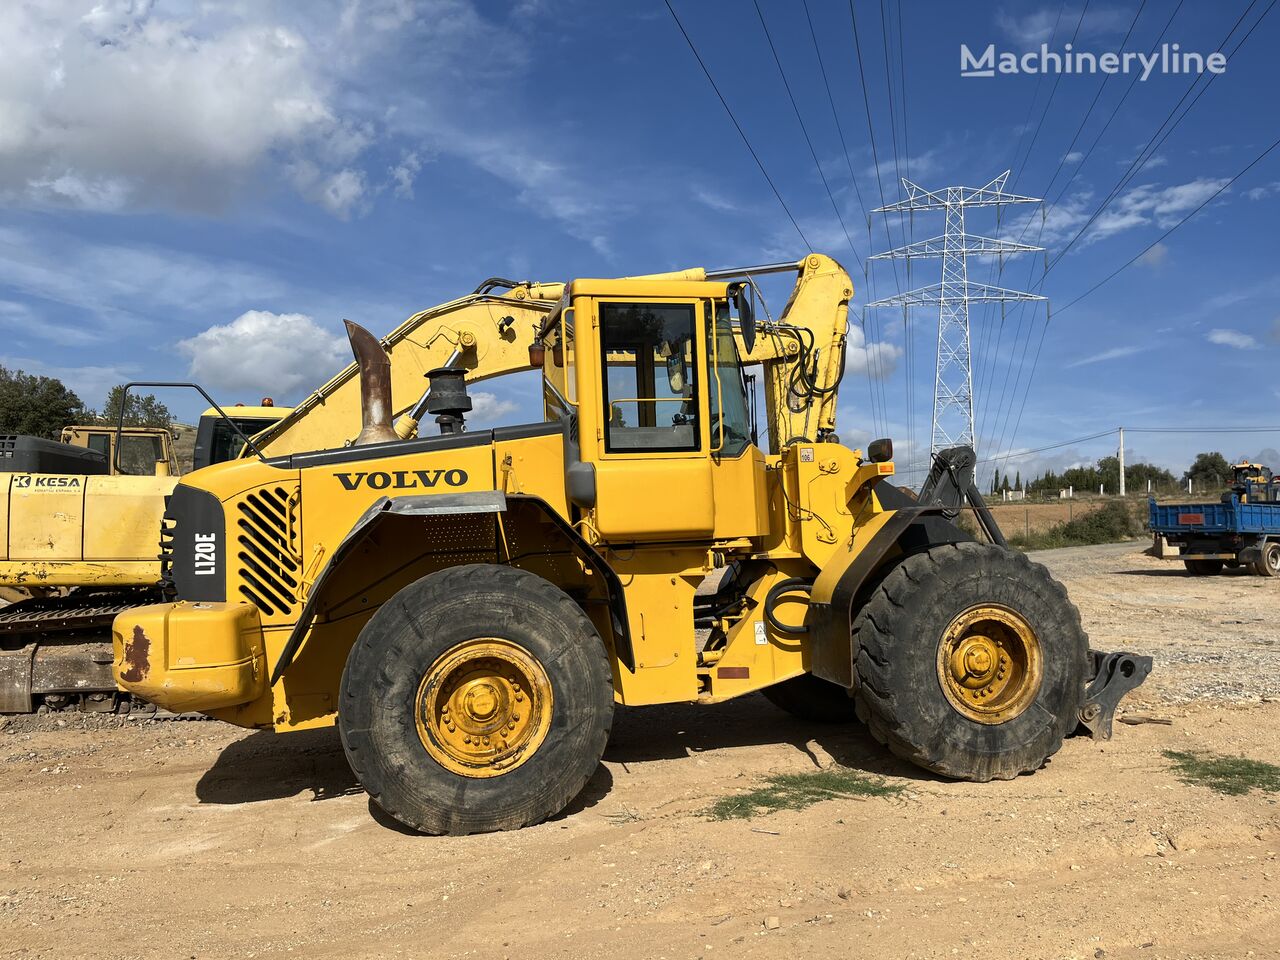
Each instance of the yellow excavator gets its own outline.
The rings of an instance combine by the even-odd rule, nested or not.
[[[25,598],[0,609],[0,713],[24,713],[43,708],[114,712],[150,708],[120,693],[111,677],[110,622],[121,611],[160,599],[161,562],[156,537],[179,472],[168,430],[101,425],[67,427],[61,442],[24,437],[0,437],[0,500],[0,585]],[[414,314],[384,338],[385,349],[397,360],[392,394],[399,399],[397,428],[407,437],[416,432],[426,371],[447,363],[476,380],[528,366],[527,349],[534,330],[550,310],[563,287],[491,278],[469,295]],[[195,428],[194,467],[200,468],[260,452],[278,455],[351,443],[360,408],[359,377],[353,362],[293,409],[271,405],[208,407]]]
[[[439,434],[412,439],[392,426],[398,358],[361,327],[347,325],[359,369],[362,422],[351,446],[243,458],[184,476],[170,500],[164,537],[167,602],[121,613],[113,622],[114,673],[122,688],[168,708],[283,732],[337,724],[351,766],[375,802],[406,826],[428,833],[462,834],[530,825],[562,811],[594,772],[608,739],[615,704],[717,703],[759,690],[795,714],[861,721],[896,754],[942,775],[979,781],[1038,769],[1079,724],[1105,738],[1119,697],[1146,676],[1149,659],[1091,653],[1075,607],[1047,570],[1008,548],[973,484],[974,452],[964,447],[939,454],[917,501],[896,489],[890,440],[850,450],[834,434],[852,282],[835,260],[813,253],[795,263],[622,279],[583,279],[541,289],[556,298],[528,339],[522,368],[541,369],[541,398],[531,398],[532,422],[468,432],[470,401],[463,372],[450,363],[428,371],[429,389],[410,416],[434,414]],[[755,318],[755,277],[784,270],[796,276],[791,298],[777,321]],[[763,377],[767,443],[759,438],[745,377],[751,367]],[[971,507],[988,542],[977,542],[952,520]]]

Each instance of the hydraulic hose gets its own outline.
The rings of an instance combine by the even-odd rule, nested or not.
[[[800,577],[791,577],[780,581],[771,588],[766,595],[763,607],[764,618],[777,632],[789,635],[803,635],[809,632],[808,626],[804,624],[798,625],[791,625],[783,623],[775,616],[773,608],[784,594],[796,592],[808,592],[812,589],[813,583],[811,579]]]

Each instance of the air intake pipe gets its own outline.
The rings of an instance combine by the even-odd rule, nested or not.
[[[391,423],[392,409],[391,362],[379,340],[363,327],[348,320],[344,320],[351,347],[359,368],[362,421],[362,429],[352,445],[362,445],[393,441],[399,439]]]

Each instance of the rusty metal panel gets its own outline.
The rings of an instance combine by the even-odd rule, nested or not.
[[[0,650],[0,713],[29,713],[32,709],[31,683],[32,667],[36,644],[30,644],[22,648],[10,650]]]
[[[38,645],[31,663],[30,688],[34,694],[114,692],[117,688],[111,673],[113,654],[110,642],[67,645]]]

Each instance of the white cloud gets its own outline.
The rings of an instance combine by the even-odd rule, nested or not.
[[[1253,336],[1236,330],[1224,328],[1217,328],[1210,331],[1207,335],[1207,339],[1213,343],[1238,349],[1251,349],[1257,346],[1257,341]]]
[[[365,210],[371,193],[363,160],[374,142],[382,142],[403,86],[369,82],[373,69],[397,61],[385,53],[410,36],[424,59],[416,78],[428,80],[476,47],[464,41],[481,37],[486,24],[468,0],[320,0],[306,5],[178,2],[161,5],[148,0],[45,0],[0,4],[0,36],[5,37],[5,55],[0,61],[0,198],[12,204],[66,206],[102,212],[151,209],[215,212],[275,177],[293,184],[305,197],[344,218]],[[499,61],[525,63],[525,55],[507,53]]]
[[[696,200],[711,209],[720,212],[734,212],[739,209],[738,205],[714,190],[705,188],[696,188],[693,194]]]
[[[1164,187],[1148,184],[1140,185],[1114,199],[1093,222],[1077,245],[1086,246],[1135,228],[1153,224],[1164,229],[1169,228],[1216,193],[1229,181],[1225,178],[1199,178],[1187,182]],[[1039,232],[1039,214],[1030,214],[1031,234],[1039,236],[1042,244],[1051,248],[1068,241],[1089,221],[1097,207],[1091,191],[1084,191],[1048,209],[1043,233]],[[1025,221],[1011,223],[1010,229],[1019,229]]]
[[[484,391],[470,392],[473,408],[468,420],[475,425],[497,423],[509,414],[518,410],[520,405],[511,400],[498,397],[495,393]]]
[[[1255,202],[1264,199],[1269,196],[1280,194],[1280,182],[1272,182],[1267,184],[1248,189],[1244,194],[1248,200]]]
[[[1157,243],[1148,250],[1139,258],[1138,262],[1143,265],[1153,267],[1158,267],[1164,263],[1168,257],[1169,249],[1164,243]]]
[[[1132,14],[1123,8],[1090,8],[1087,12],[1081,7],[1070,8],[1054,4],[1030,12],[1015,14],[1002,7],[995,17],[996,25],[1008,39],[1029,49],[1043,43],[1053,42],[1054,33],[1057,26],[1056,44],[1066,43],[1079,24],[1080,37],[1085,38],[1122,33],[1129,24]]]
[[[853,374],[869,376],[873,379],[887,379],[893,373],[902,354],[902,348],[890,343],[882,341],[867,342],[861,326],[850,324],[846,352],[846,371]]]
[[[1121,358],[1141,352],[1144,348],[1137,346],[1126,346],[1113,348],[1088,356],[1068,364],[1063,368],[1068,369]]]
[[[294,313],[280,314],[253,309],[242,314],[229,324],[213,326],[177,344],[179,352],[190,357],[190,372],[193,379],[217,393],[254,397],[261,394],[285,397],[320,383],[348,361],[346,340],[317,324],[311,316]]]
[[[399,163],[390,169],[394,192],[396,196],[411,200],[414,196],[414,181],[421,168],[422,162],[418,153],[412,151],[405,154]]]

